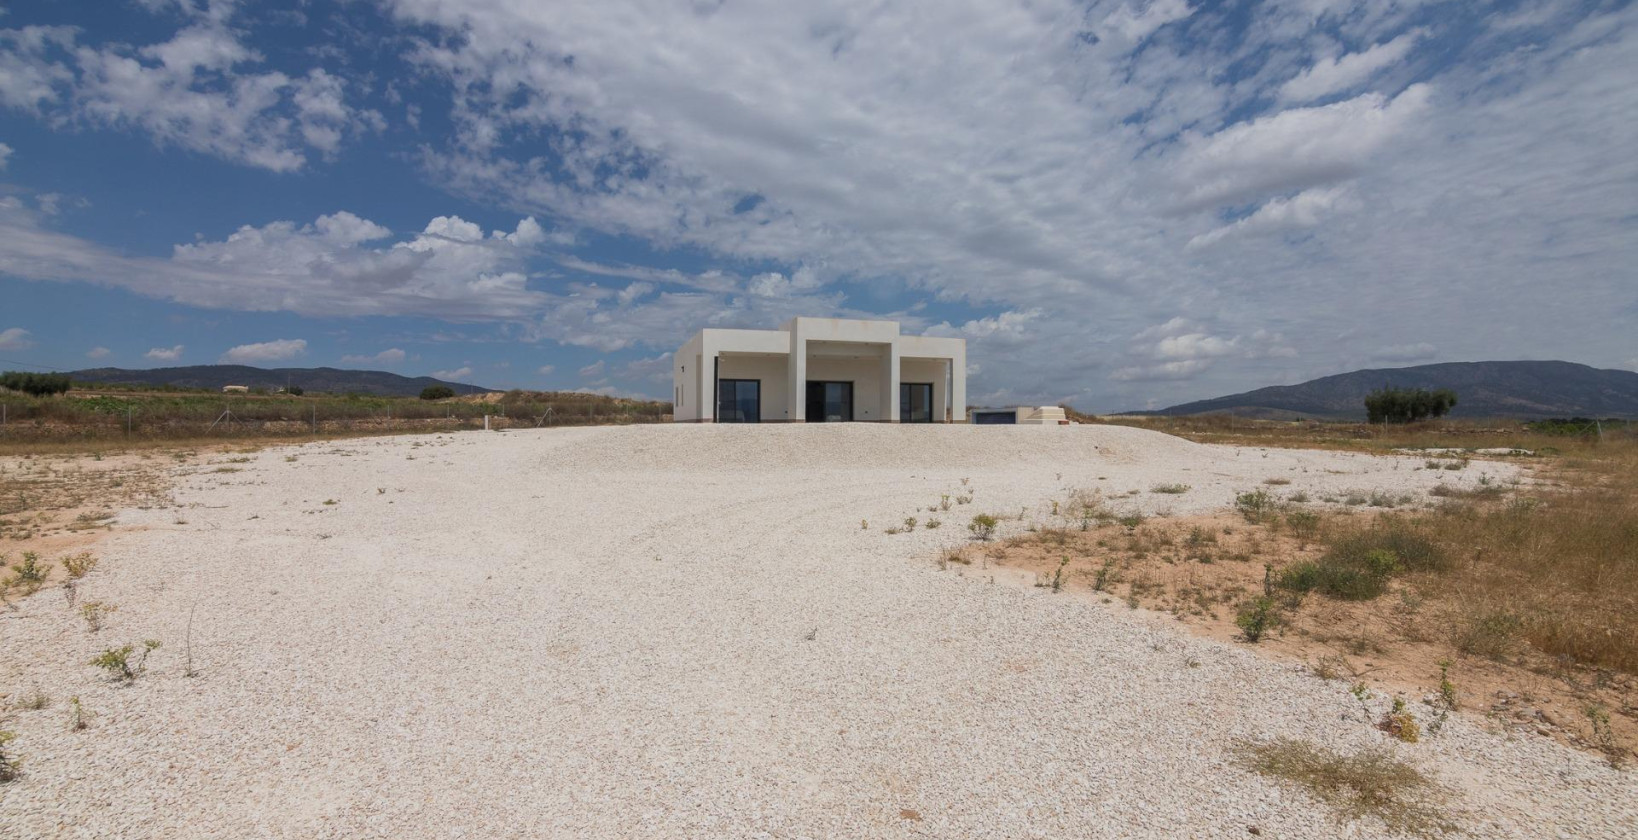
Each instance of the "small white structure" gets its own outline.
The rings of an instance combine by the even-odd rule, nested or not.
[[[970,411],[969,422],[981,425],[1070,425],[1065,409],[1058,406],[1021,406],[1012,408],[996,409],[987,409],[975,408]]]
[[[776,330],[703,329],[686,342],[674,356],[674,419],[681,422],[966,422],[965,340],[961,339],[901,335],[897,322],[796,317]]]
[[[221,388],[224,393],[249,393],[249,386],[239,385],[226,385]]]

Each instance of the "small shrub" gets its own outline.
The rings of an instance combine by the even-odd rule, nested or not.
[[[1259,642],[1267,632],[1279,625],[1280,620],[1275,600],[1267,596],[1261,596],[1246,602],[1237,613],[1235,623],[1242,630],[1247,641],[1253,643]]]
[[[1052,579],[1051,586],[1052,591],[1056,593],[1062,591],[1064,572],[1070,561],[1068,556],[1063,556],[1058,567],[1055,571]]]
[[[928,529],[936,529],[940,527],[942,523],[941,520],[934,518],[929,518],[924,525]]]
[[[1293,503],[1302,504],[1306,503],[1310,501],[1310,497],[1305,491],[1299,491],[1288,496],[1288,501]]]
[[[1609,712],[1600,704],[1591,704],[1585,708],[1584,712],[1588,719],[1591,730],[1591,743],[1604,754],[1610,766],[1615,769],[1620,769],[1626,756],[1626,750],[1618,742],[1612,730]]]
[[[20,777],[21,759],[13,754],[9,749],[9,745],[16,737],[15,733],[8,731],[0,731],[0,783],[9,783]]]
[[[1113,557],[1106,559],[1094,575],[1093,584],[1094,591],[1102,592],[1107,590],[1108,585],[1112,580],[1116,561]]]
[[[1295,536],[1304,541],[1312,539],[1318,532],[1320,518],[1318,514],[1308,511],[1293,511],[1285,515],[1285,521]]]
[[[454,397],[455,393],[453,389],[448,386],[442,385],[435,385],[424,388],[419,395],[420,399],[429,401],[447,399]]]
[[[145,640],[140,652],[132,645],[125,645],[120,648],[108,648],[101,654],[91,660],[89,664],[102,668],[109,673],[111,678],[127,683],[133,682],[145,672],[147,659],[150,653],[161,646],[159,640]],[[131,655],[136,652],[134,660]]]
[[[1151,488],[1151,493],[1160,494],[1180,495],[1186,493],[1191,489],[1190,485],[1177,483],[1169,483],[1156,485]]]
[[[1378,728],[1405,743],[1417,743],[1420,737],[1420,728],[1414,717],[1407,708],[1403,698],[1396,696],[1390,710],[1386,712],[1378,723]]]
[[[1130,532],[1134,530],[1145,522],[1146,518],[1142,513],[1134,511],[1134,512],[1119,516],[1116,521]]]
[[[1480,656],[1494,660],[1504,658],[1515,648],[1517,639],[1524,625],[1519,616],[1503,611],[1485,611],[1468,620],[1457,632],[1454,643],[1458,650],[1466,654]]]
[[[1274,497],[1265,491],[1258,490],[1253,492],[1241,493],[1236,496],[1235,505],[1236,509],[1245,517],[1248,522],[1257,523],[1265,521],[1275,511],[1277,503]]]
[[[80,612],[87,625],[89,631],[94,633],[100,631],[105,625],[107,616],[118,610],[117,606],[98,601],[91,601],[81,605]]]
[[[1263,481],[1263,484],[1270,486],[1284,486],[1292,484],[1291,479],[1279,477],[1271,477]]]
[[[978,514],[973,517],[969,524],[969,530],[977,540],[988,541],[993,538],[998,521],[993,515],[985,514]]]
[[[14,568],[12,576],[3,583],[5,588],[15,587],[31,593],[37,590],[42,585],[49,573],[51,563],[41,563],[38,554],[34,552],[24,552],[21,562]]]
[[[868,520],[862,519],[860,523],[862,530],[868,530],[869,528]]]
[[[83,731],[87,726],[88,713],[86,713],[78,696],[74,696],[69,699],[67,721],[67,728],[71,732]]]
[[[82,553],[65,558],[61,561],[65,571],[71,579],[76,579],[82,578],[97,566],[99,560],[88,552]]]

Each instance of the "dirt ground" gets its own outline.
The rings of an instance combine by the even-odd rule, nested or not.
[[[1129,528],[1116,522],[1035,530],[1011,539],[967,548],[940,561],[1019,569],[1033,576],[1035,587],[1058,587],[1071,595],[1168,615],[1195,635],[1243,644],[1260,655],[1305,664],[1316,677],[1362,685],[1374,693],[1432,705],[1437,704],[1442,678],[1454,684],[1461,712],[1482,717],[1494,727],[1528,737],[1549,737],[1587,750],[1595,747],[1586,708],[1595,703],[1611,710],[1611,728],[1628,751],[1638,745],[1638,681],[1633,675],[1560,661],[1521,646],[1495,658],[1462,654],[1453,641],[1458,625],[1454,606],[1426,597],[1416,576],[1394,582],[1386,596],[1363,602],[1338,601],[1314,593],[1298,598],[1284,596],[1284,624],[1253,646],[1235,622],[1239,604],[1265,592],[1265,581],[1291,563],[1319,558],[1324,548],[1315,538],[1250,522],[1235,513],[1210,515],[1153,518]],[[1325,513],[1331,517],[1368,517],[1380,514],[1344,510]]]

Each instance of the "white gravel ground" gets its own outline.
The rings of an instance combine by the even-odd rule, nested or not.
[[[1243,771],[1231,759],[1235,739],[1298,736],[1349,750],[1386,742],[1346,690],[1234,646],[1199,640],[1123,606],[990,580],[984,569],[938,570],[934,549],[961,541],[972,513],[1034,510],[1080,486],[1115,494],[1171,481],[1193,486],[1181,497],[1145,493],[1114,505],[1180,513],[1223,506],[1272,475],[1292,479],[1279,493],[1423,492],[1437,481],[1509,480],[1509,467],[1476,462],[1460,473],[1413,470],[1422,460],[1202,446],[1130,427],[809,426],[606,428],[359,440],[262,451],[237,474],[184,469],[174,510],[122,512],[127,531],[108,540],[80,598],[119,604],[108,628],[92,636],[56,592],[43,592],[0,616],[0,690],[47,692],[50,708],[6,713],[27,775],[0,790],[0,838],[980,837],[1249,837],[1383,837],[1377,822],[1337,823],[1307,795]],[[1427,742],[1390,747],[1452,788],[1463,828],[1473,837],[1631,837],[1638,833],[1638,782],[1544,738],[1510,739],[1464,718]],[[84,663],[104,646],[151,637],[166,642],[134,687],[112,686]],[[961,490],[964,477],[977,497],[937,530],[887,536],[882,528]],[[65,730],[66,699],[76,694],[93,716],[86,731]],[[195,678],[183,676],[184,632],[192,609]]]

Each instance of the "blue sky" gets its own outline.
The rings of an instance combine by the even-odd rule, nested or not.
[[[1483,359],[1550,358],[1638,370],[1638,14],[1628,2],[1113,2],[937,0],[803,3],[472,0],[394,0],[276,4],[198,0],[10,3],[0,29],[0,367],[142,367],[235,361],[266,366],[362,366],[494,386],[668,395],[669,352],[700,326],[772,327],[793,315],[897,318],[911,331],[968,338],[974,402],[1069,402],[1094,410],[1151,407],[1365,367]]]

